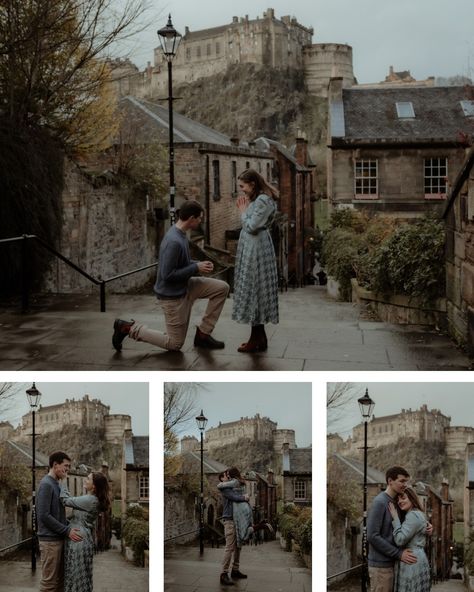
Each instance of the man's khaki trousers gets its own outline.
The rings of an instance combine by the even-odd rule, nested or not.
[[[231,563],[232,555],[233,557],[233,561],[232,570],[238,570],[239,568],[240,553],[241,549],[236,545],[236,536],[234,526],[234,522],[231,520],[224,520],[224,530],[226,546],[225,548],[222,569],[222,573],[228,572]]]
[[[387,568],[369,567],[370,585],[370,592],[392,592],[393,589],[394,571],[393,567]]]
[[[64,571],[63,552],[64,542],[62,541],[39,541],[42,569],[42,576],[40,584],[40,592],[63,592],[64,588]]]

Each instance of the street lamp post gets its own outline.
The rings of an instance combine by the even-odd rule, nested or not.
[[[32,534],[31,557],[31,568],[33,572],[36,570],[36,549],[37,537],[36,514],[36,478],[35,471],[36,473],[35,446],[35,412],[41,398],[41,394],[36,387],[33,381],[32,387],[26,390],[28,400],[32,414],[32,509],[31,518]]]
[[[176,191],[174,169],[174,140],[173,117],[173,104],[172,75],[172,61],[176,54],[182,37],[174,28],[171,19],[171,14],[169,14],[168,22],[166,26],[157,31],[163,53],[168,65],[168,87],[169,139],[169,199],[170,221],[172,226],[175,221],[175,195]]]
[[[195,418],[200,432],[200,524],[199,530],[200,552],[201,557],[204,551],[204,538],[203,540],[204,532],[204,483],[203,460],[203,436],[206,425],[208,420],[203,414],[203,410],[201,410],[201,414]]]
[[[368,552],[367,529],[367,457],[368,447],[367,442],[368,426],[368,422],[372,414],[375,404],[373,400],[369,397],[368,390],[366,389],[365,395],[358,399],[360,409],[364,423],[364,463],[363,508],[363,525],[362,544],[363,574],[362,572],[361,588],[362,592],[367,592],[368,578]]]

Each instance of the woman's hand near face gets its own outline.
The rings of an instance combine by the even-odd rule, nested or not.
[[[393,502],[389,502],[388,507],[393,519],[397,518],[398,517],[398,513]]]
[[[236,203],[238,208],[241,213],[245,212],[245,211],[249,205],[250,201],[248,197],[244,195],[242,195],[237,198],[237,202]]]

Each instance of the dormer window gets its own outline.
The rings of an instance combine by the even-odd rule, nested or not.
[[[412,102],[396,102],[397,115],[399,119],[406,119],[415,118],[415,114]]]
[[[466,117],[474,117],[474,100],[464,100],[460,101],[463,112]]]

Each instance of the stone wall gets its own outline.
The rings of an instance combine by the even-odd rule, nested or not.
[[[474,443],[474,428],[470,427],[450,427],[445,429],[446,455],[450,458],[464,459],[467,444]]]
[[[290,448],[296,448],[295,435],[295,430],[289,429],[278,429],[273,431],[273,450],[278,453],[281,453],[284,443],[288,443]]]
[[[157,233],[151,209],[147,211],[146,199],[132,194],[131,190],[107,183],[105,178],[94,183],[75,165],[67,162],[63,195],[63,217],[62,238],[54,248],[95,278],[107,278],[155,262]],[[45,282],[46,291],[60,293],[98,293],[98,287],[79,274],[71,269],[58,259],[54,258]],[[108,291],[123,292],[142,286],[155,275],[155,269],[151,269],[108,284]]]
[[[461,189],[446,219],[447,238],[446,243],[446,281],[447,311],[449,331],[453,338],[461,345],[466,346],[471,353],[474,349],[474,171],[472,167],[467,173],[468,180]]]
[[[17,505],[17,497],[15,493],[6,489],[6,487],[0,483],[0,549],[16,543],[22,540],[28,536],[29,513],[24,505]]]
[[[349,524],[349,520],[344,516],[332,505],[328,503],[327,512],[327,575],[328,577],[349,569],[355,562],[355,557],[356,535],[352,533]],[[335,583],[344,577],[331,578],[330,582]]]

